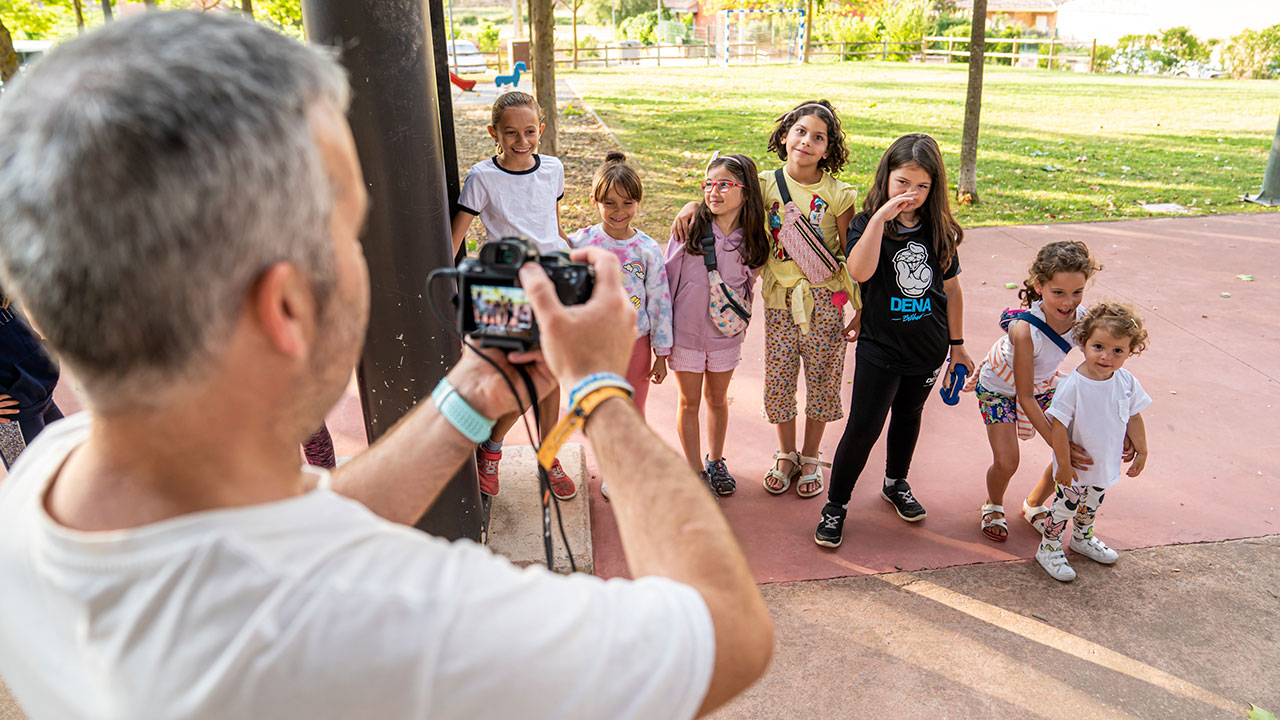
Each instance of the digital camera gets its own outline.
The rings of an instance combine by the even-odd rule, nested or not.
[[[479,340],[482,347],[496,347],[511,350],[527,350],[538,346],[539,334],[532,308],[520,283],[518,272],[523,265],[531,262],[540,264],[554,285],[560,301],[566,305],[580,304],[588,301],[594,286],[594,268],[585,263],[573,262],[564,251],[540,254],[536,245],[525,239],[508,237],[482,244],[477,258],[465,258],[458,268],[459,287],[457,324],[460,332]]]

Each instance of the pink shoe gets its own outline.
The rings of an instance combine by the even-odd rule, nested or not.
[[[565,501],[572,499],[576,494],[576,487],[572,479],[568,477],[557,458],[551,467],[548,471],[549,480],[552,493],[560,500]]]
[[[487,496],[496,496],[499,492],[499,465],[502,455],[501,451],[489,451],[477,445],[476,454],[476,459],[480,492]]]

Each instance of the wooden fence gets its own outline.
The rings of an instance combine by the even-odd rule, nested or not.
[[[560,67],[637,65],[710,65],[725,61],[726,46],[719,44],[691,43],[641,46],[604,45],[578,48],[576,55],[571,48],[557,48],[555,62]],[[949,62],[953,58],[968,58],[969,39],[964,37],[925,37],[919,42],[864,41],[840,42],[812,42],[810,48],[810,59],[850,60],[860,58],[922,62]],[[1083,62],[1087,56],[1090,73],[1095,69],[1096,41],[1066,41],[1048,38],[986,38],[987,47],[1011,46],[1011,51],[986,51],[985,58],[1009,59],[1015,67],[1030,63],[1033,68],[1044,63],[1050,69]],[[747,64],[798,62],[801,58],[787,45],[752,42],[730,44],[727,49],[729,64]],[[500,74],[509,68],[505,51],[483,53],[488,63]],[[1047,45],[1047,54],[1041,51]]]

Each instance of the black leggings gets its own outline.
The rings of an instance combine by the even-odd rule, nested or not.
[[[887,437],[886,478],[906,479],[918,437],[924,404],[936,381],[937,373],[923,375],[903,376],[861,360],[855,366],[850,410],[846,426],[833,460],[828,501],[843,506],[849,502],[853,489],[884,426],[886,417],[890,416]]]

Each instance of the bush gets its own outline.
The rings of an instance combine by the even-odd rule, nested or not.
[[[595,49],[600,45],[599,40],[594,36],[589,34],[580,38],[578,47],[580,57],[596,58],[600,56],[599,50]]]
[[[1120,38],[1114,51],[1108,59],[1107,68],[1116,72],[1136,74],[1199,74],[1209,63],[1213,42],[1203,43],[1184,27],[1175,27],[1158,34],[1130,35]]]
[[[826,42],[855,43],[880,43],[883,27],[877,18],[859,17],[848,15],[822,14],[815,17],[814,30],[815,40]],[[878,49],[866,46],[855,46],[847,49],[848,53],[841,56],[840,60],[863,59],[879,59]],[[864,56],[852,54],[858,52],[866,52],[877,49],[877,54],[873,56]]]
[[[634,15],[619,23],[618,32],[621,39],[636,40],[645,45],[652,45],[656,43],[655,29],[658,22],[657,11],[655,10]]]
[[[596,24],[610,24],[614,19],[613,12],[616,4],[616,20],[620,27],[625,20],[648,11],[654,11],[655,3],[650,0],[585,0],[583,7],[584,16]]]
[[[498,52],[499,44],[500,29],[490,21],[484,21],[472,35],[473,40],[481,52]]]
[[[1246,78],[1263,79],[1280,77],[1280,23],[1261,31],[1247,30],[1232,38],[1222,52],[1222,63],[1233,78]]]
[[[930,27],[930,15],[931,5],[930,0],[900,0],[886,11],[881,19],[884,26],[883,38],[890,42],[919,43]]]
[[[477,15],[470,14],[463,15],[458,22],[458,24],[463,26],[478,25],[480,21]]]

